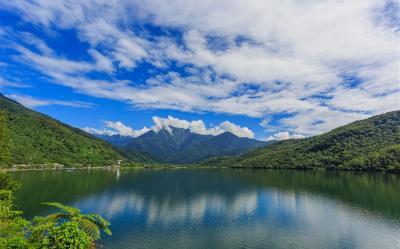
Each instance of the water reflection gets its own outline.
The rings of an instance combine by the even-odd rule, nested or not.
[[[32,173],[18,175],[25,185],[34,184],[29,181],[34,179],[36,186],[43,190],[38,194],[36,190],[23,188],[19,194],[18,200],[28,213],[31,208],[22,202],[20,196],[31,195],[32,202],[55,197],[54,190],[60,189],[59,183],[66,188],[64,192],[59,192],[57,197],[86,211],[99,213],[111,221],[114,235],[103,239],[102,244],[107,248],[280,248],[400,248],[399,196],[400,182],[396,176],[378,175],[333,174],[324,172],[213,170],[139,171],[120,171],[97,172],[78,171],[71,174],[61,173],[38,176]],[[49,210],[41,209],[40,214]],[[51,188],[49,183],[57,185]]]
[[[225,196],[216,194],[210,195],[205,194],[191,198],[173,201],[167,196],[163,199],[147,198],[139,193],[115,193],[105,192],[105,193],[84,199],[75,203],[84,209],[93,210],[93,206],[96,212],[101,214],[110,219],[120,216],[123,216],[128,213],[137,214],[146,216],[146,220],[148,224],[156,222],[158,223],[181,222],[188,220],[202,220],[205,215],[219,215],[223,214],[231,219],[243,215],[249,215],[257,209],[258,201],[258,192],[247,192],[239,193],[231,199],[224,198]]]

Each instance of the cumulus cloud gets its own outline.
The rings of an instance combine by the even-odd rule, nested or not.
[[[119,121],[115,122],[109,121],[104,122],[106,128],[102,129],[98,129],[87,127],[82,129],[88,132],[93,134],[102,135],[119,135],[124,136],[137,137],[151,130],[158,132],[164,129],[171,133],[173,132],[173,128],[189,129],[191,132],[204,135],[211,135],[215,136],[226,132],[230,132],[234,134],[239,137],[254,138],[254,133],[249,128],[240,126],[235,124],[228,121],[221,122],[220,124],[216,126],[211,128],[207,128],[203,120],[196,120],[190,121],[176,118],[169,116],[166,118],[162,118],[155,116],[152,118],[153,124],[151,128],[145,127],[139,130],[135,130]]]
[[[89,60],[78,60],[61,51],[53,51],[41,38],[27,33],[21,34],[16,30],[0,29],[3,43],[20,55],[13,58],[29,66],[49,78],[50,82],[72,88],[76,91],[92,96],[124,101],[134,108],[179,110],[189,112],[203,112],[224,113],[261,118],[278,114],[287,116],[272,124],[277,124],[281,130],[308,135],[317,134],[358,119],[400,108],[399,45],[400,33],[398,27],[398,2],[389,0],[341,1],[331,0],[301,1],[282,0],[278,2],[259,0],[248,2],[239,0],[201,1],[190,0],[130,1],[29,1],[1,1],[0,8],[16,13],[27,22],[51,32],[73,29],[87,50]],[[208,129],[201,122],[172,120],[168,119],[156,125],[162,127],[168,122],[178,126],[184,126],[199,133],[210,134],[230,129],[243,136],[252,137],[250,132],[227,123]],[[140,67],[142,63],[154,66],[154,73],[138,83],[124,77],[126,70],[133,71]],[[156,26],[165,31],[154,34],[149,30],[137,29],[137,24],[148,24]],[[90,75],[94,72],[106,73],[107,77],[94,79]],[[349,75],[359,81],[353,85],[345,83]],[[271,120],[261,121],[261,126],[271,128]]]
[[[31,96],[25,95],[11,94],[7,94],[6,96],[18,102],[27,107],[31,108],[43,106],[55,105],[59,105],[78,108],[89,108],[93,107],[94,104],[86,102],[76,101],[66,101],[47,99],[41,99],[35,98]]]
[[[291,134],[287,131],[282,131],[284,132],[278,132],[266,138],[266,141],[275,141],[273,140],[279,141],[291,139],[301,139],[305,138],[305,136],[301,134]]]
[[[193,126],[197,126],[198,122],[194,121],[193,120],[194,123],[184,120],[178,119],[171,116],[168,116],[168,118],[161,118],[156,116],[152,118],[152,119],[154,123],[153,130],[156,132],[161,131],[159,130],[165,129],[170,132],[173,130],[170,128],[174,127],[177,128],[190,129],[193,124],[196,124]],[[205,128],[204,124],[201,120],[200,124]]]
[[[90,127],[86,127],[81,129],[91,134],[98,135],[104,135],[111,136],[118,135],[120,134],[116,131],[104,128],[102,129],[98,129]]]
[[[121,122],[119,121],[115,122],[109,121],[105,121],[105,125],[109,128],[113,129],[118,132],[119,135],[126,136],[137,137],[149,131],[150,129],[146,127],[141,128],[143,129],[137,130],[133,130],[132,128],[125,125]]]
[[[214,127],[208,129],[203,121],[199,120],[189,121],[175,118],[171,116],[166,117],[168,118],[153,117],[154,126],[151,128],[156,132],[160,131],[161,129],[165,129],[170,132],[172,131],[172,127],[178,128],[189,129],[191,132],[204,135],[219,135],[225,132],[229,132],[234,134],[239,137],[243,137],[254,138],[254,133],[249,128],[240,126],[235,124],[228,121],[221,122],[220,124]]]
[[[106,135],[111,136],[116,135],[132,137],[137,137],[151,130],[150,128],[144,127],[143,128],[139,130],[135,130],[119,121],[115,122],[111,121],[104,121],[105,128],[101,129],[99,129],[88,127],[83,128],[83,130],[89,133],[97,135]]]
[[[226,132],[230,132],[240,137],[243,137],[254,138],[254,134],[249,128],[245,127],[241,127],[232,123],[228,121],[225,121],[221,123],[215,128],[215,130],[220,131]]]

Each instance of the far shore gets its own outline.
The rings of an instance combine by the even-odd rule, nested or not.
[[[150,165],[152,164],[147,164],[142,166],[137,165],[135,166],[120,166],[116,165],[106,166],[94,166],[72,167],[65,167],[59,166],[55,167],[43,166],[35,166],[29,167],[28,165],[11,167],[5,168],[0,167],[0,172],[4,172],[25,171],[40,171],[63,170],[84,170],[99,169],[116,170],[123,169],[121,170],[130,169],[138,170],[145,169],[150,169],[154,170],[159,169],[171,169],[200,168],[216,168],[208,166],[190,165],[182,165],[170,164],[172,165],[164,164],[158,164]],[[218,167],[221,168],[227,168],[225,167]]]
[[[258,170],[262,169],[267,170],[285,170],[308,171],[334,171],[341,172],[376,173],[400,174],[400,172],[396,171],[386,170],[370,170],[348,169],[340,169],[318,168],[277,168],[247,167],[229,167],[223,166],[219,167],[215,167],[207,165],[193,164],[158,164],[146,164],[142,165],[138,164],[135,164],[131,166],[112,165],[108,166],[90,166],[74,167],[58,166],[54,167],[33,165],[34,166],[24,165],[19,165],[12,167],[4,168],[0,166],[0,172],[6,172],[29,171],[54,171],[58,170],[62,171],[75,170],[89,170],[93,169],[114,170],[154,170],[171,169],[169,170],[178,169],[243,169],[249,169]]]

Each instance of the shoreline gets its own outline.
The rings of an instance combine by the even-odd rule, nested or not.
[[[99,169],[109,170],[132,169],[138,169],[136,170],[143,169],[147,170],[149,169],[153,170],[160,169],[185,169],[189,168],[193,169],[210,168],[229,168],[227,167],[222,167],[202,166],[194,164],[192,165],[183,164],[185,165],[171,164],[145,164],[142,166],[120,166],[116,165],[106,166],[95,166],[73,167],[65,167],[61,166],[51,167],[26,167],[27,165],[22,166],[10,167],[6,168],[0,167],[0,172],[5,172],[28,171],[44,171],[49,170],[47,171],[64,170],[84,170]]]
[[[376,170],[344,169],[310,168],[280,168],[246,167],[220,167],[197,165],[178,165],[174,164],[168,165],[159,165],[155,164],[154,166],[144,165],[146,166],[132,166],[134,167],[126,166],[99,166],[77,167],[47,167],[49,168],[41,167],[34,167],[30,168],[26,167],[22,168],[0,168],[0,172],[7,172],[30,171],[54,171],[58,170],[62,171],[79,170],[96,170],[100,169],[105,170],[146,170],[177,169],[221,169],[244,170],[288,170],[303,171],[326,172],[343,172],[366,173],[379,173],[394,174],[399,175],[400,173],[399,171],[385,170]]]

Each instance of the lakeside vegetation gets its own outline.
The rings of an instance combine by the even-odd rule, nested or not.
[[[54,202],[42,203],[45,205],[59,209],[60,212],[50,214],[46,216],[36,216],[31,220],[27,220],[22,217],[22,211],[15,210],[14,199],[14,192],[20,185],[7,174],[0,173],[0,248],[29,249],[39,248],[46,249],[66,249],[73,248],[79,249],[96,248],[96,241],[100,238],[101,230],[110,236],[111,234],[109,227],[110,223],[97,214],[82,214],[79,209]]]
[[[400,172],[400,111],[394,111],[367,119],[354,122],[318,136],[305,139],[289,140],[278,142],[269,146],[255,150],[241,156],[237,157],[214,158],[203,162],[203,165],[248,168],[279,168],[312,169],[319,168],[324,169],[347,170],[381,170],[393,172]]]

